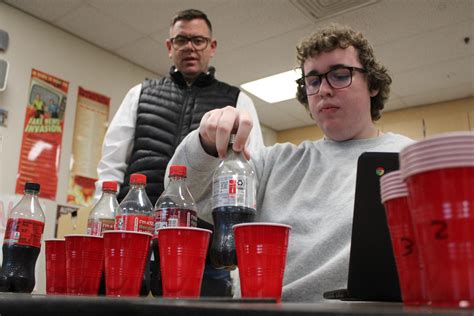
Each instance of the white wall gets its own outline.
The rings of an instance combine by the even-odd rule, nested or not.
[[[0,108],[8,110],[8,127],[0,127],[0,195],[14,195],[22,137],[22,127],[24,122],[31,71],[34,68],[70,82],[64,125],[57,195],[57,201],[44,200],[46,220],[44,238],[52,238],[54,233],[55,216],[57,203],[64,204],[66,199],[74,120],[78,86],[109,96],[111,101],[110,119],[113,116],[126,92],[134,85],[141,82],[147,77],[157,77],[157,75],[115,56],[84,41],[4,4],[0,2],[0,29],[7,31],[10,37],[10,44],[8,50],[0,54],[0,58],[7,60],[10,64],[10,68],[6,91],[0,92]],[[38,261],[37,269],[39,273],[38,290],[44,293],[44,249]]]

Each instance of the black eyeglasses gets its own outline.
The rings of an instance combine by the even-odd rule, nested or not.
[[[184,48],[190,41],[195,50],[202,50],[206,49],[211,39],[206,37],[201,36],[197,36],[189,37],[179,35],[169,39],[170,40],[174,49],[178,50]]]
[[[325,73],[319,74],[313,71],[306,75],[296,81],[298,85],[306,91],[306,95],[308,96],[316,94],[319,92],[322,82],[323,76],[331,88],[336,89],[342,89],[350,86],[352,82],[353,72],[356,71],[363,73],[367,73],[368,72],[364,69],[356,67],[350,67],[342,66],[331,70]]]

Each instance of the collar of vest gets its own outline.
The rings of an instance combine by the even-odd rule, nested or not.
[[[201,87],[210,85],[210,84],[216,80],[214,76],[215,72],[215,68],[210,66],[207,73],[200,73],[196,79],[192,84],[192,86],[196,86]],[[174,65],[170,69],[169,74],[173,80],[176,84],[185,86],[187,83],[182,74]]]

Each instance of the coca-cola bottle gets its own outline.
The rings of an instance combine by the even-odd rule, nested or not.
[[[45,218],[44,214],[38,199],[38,194],[40,189],[40,185],[36,183],[26,183],[24,189],[24,196],[16,206],[9,213],[2,250],[3,252],[3,258],[2,269],[0,275],[0,291],[5,292],[31,293],[35,285],[35,266],[41,247],[41,240],[44,228]]]
[[[114,181],[104,181],[102,184],[102,194],[100,198],[90,211],[88,219],[87,234],[97,236],[102,236],[102,233],[107,230],[114,230],[115,212],[119,205],[119,204],[116,198],[117,187],[117,183]]]
[[[146,182],[146,175],[135,173],[130,176],[130,187],[129,191],[117,209],[115,220],[115,230],[124,230],[149,233],[153,235],[154,229],[154,215],[153,206],[147,195],[145,190]],[[150,264],[151,248],[145,264],[144,277],[140,293],[141,296],[148,296],[150,289]]]
[[[115,212],[119,205],[116,196],[117,188],[118,186],[116,181],[104,181],[102,184],[102,194],[100,198],[90,211],[88,219],[87,231],[87,235],[102,236],[104,231],[110,230],[114,230]],[[105,274],[103,270],[98,293],[100,295],[105,295]]]
[[[155,204],[155,229],[152,242],[154,257],[151,292],[155,296],[162,296],[162,288],[160,268],[160,257],[158,245],[158,229],[165,227],[175,227],[179,226],[190,227],[197,227],[197,214],[194,200],[185,182],[186,176],[186,166],[180,165],[170,165],[169,176],[170,180],[168,185]]]
[[[243,152],[236,152],[232,149],[235,139],[235,134],[232,134],[230,138],[227,153],[225,158],[219,165],[213,174],[212,199],[212,213],[214,224],[214,230],[212,244],[210,251],[210,258],[212,265],[216,268],[224,268],[228,270],[234,270],[237,264],[234,237],[232,226],[236,224],[247,222],[254,222],[256,214],[256,194],[255,175],[253,169],[243,155]]]

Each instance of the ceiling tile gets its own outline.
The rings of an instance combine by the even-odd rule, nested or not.
[[[141,33],[147,35],[160,30],[167,30],[173,16],[180,10],[196,7],[196,0],[161,0],[157,1],[153,0],[87,0],[88,3],[113,17],[126,23]],[[200,0],[199,5],[200,9],[205,11],[215,6],[220,4],[220,0]]]
[[[446,61],[435,65],[427,65],[414,70],[398,74],[393,79],[392,90],[403,99],[405,96],[424,94],[430,92],[430,91],[434,93],[447,87],[459,86],[467,83],[471,83],[473,79],[472,75],[474,70],[471,56],[466,58]]]
[[[280,37],[287,32],[301,27],[310,24],[310,20],[287,0],[273,0],[270,2],[267,0],[229,0],[223,1],[220,6],[209,9],[208,15],[211,17],[214,25],[214,36],[218,39],[222,52],[226,52],[241,47],[245,47],[253,43],[257,43],[276,36]]]
[[[65,0],[61,1],[55,0],[43,0],[39,1],[25,0],[4,0],[4,2],[22,10],[45,21],[53,22],[67,13],[81,6],[84,2],[81,0]]]
[[[470,97],[474,97],[474,88],[471,82],[459,85],[451,86],[446,86],[437,90],[432,90],[428,92],[421,93],[401,98],[407,106],[415,106],[434,103],[459,99]]]
[[[369,38],[373,45],[377,46],[395,41],[422,33],[469,19],[472,19],[472,13],[474,9],[474,1],[469,0],[385,0],[374,5],[333,18],[331,22],[346,24],[350,25],[362,32]]]
[[[88,6],[83,6],[78,9],[62,17],[57,22],[58,26],[86,40],[106,49],[111,50],[121,47],[128,43],[131,43],[141,37],[142,35],[127,25],[122,22],[103,13],[94,7]]]
[[[378,47],[376,51],[378,56],[383,56],[382,63],[389,69],[392,74],[396,74],[405,71],[418,68],[425,65],[435,65],[441,62],[462,58],[474,54],[474,44],[466,45],[463,39],[467,36],[474,37],[471,20],[423,33]]]

